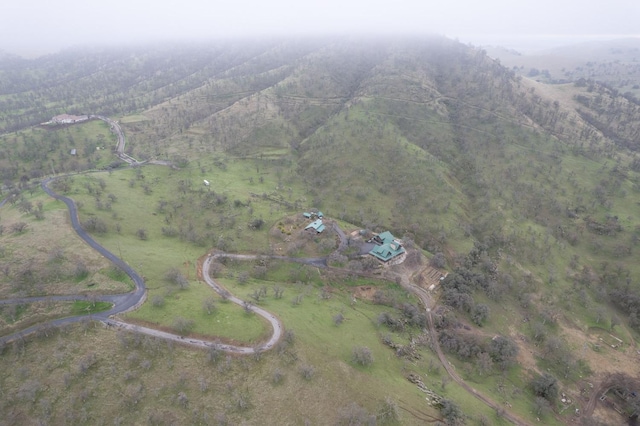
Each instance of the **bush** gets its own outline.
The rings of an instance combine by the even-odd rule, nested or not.
[[[443,253],[439,252],[438,252],[431,258],[429,262],[430,266],[437,268],[444,268],[446,265],[446,259]]]
[[[464,415],[461,409],[453,401],[446,399],[442,399],[441,405],[440,412],[444,419],[447,425],[460,425],[464,423]]]
[[[559,389],[558,388],[558,384],[556,378],[550,374],[544,373],[543,375],[535,377],[532,381],[531,384],[532,389],[536,396],[544,398],[550,402],[552,402],[557,398]]]
[[[186,334],[193,328],[195,324],[193,320],[186,319],[182,317],[178,317],[174,319],[173,324],[173,328],[180,334]]]
[[[108,232],[108,227],[106,223],[102,219],[95,217],[89,217],[86,221],[82,222],[82,226],[85,231],[98,233],[100,234]]]
[[[165,279],[171,283],[176,285],[182,289],[186,289],[189,285],[187,278],[183,275],[181,271],[176,268],[170,268],[165,274]]]
[[[373,363],[374,359],[372,351],[367,347],[358,346],[353,348],[352,357],[353,362],[360,365],[365,366],[369,366]]]
[[[163,296],[159,295],[155,295],[152,299],[152,306],[160,308],[158,307],[160,307],[164,306],[165,300]]]
[[[299,370],[302,377],[306,380],[311,380],[313,377],[315,373],[315,369],[313,366],[309,365],[302,365]]]

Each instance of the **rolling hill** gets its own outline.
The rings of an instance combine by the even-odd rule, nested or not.
[[[436,36],[425,38],[334,38],[299,40],[278,39],[134,47],[104,50],[76,49],[34,60],[0,57],[0,167],[6,193],[23,194],[53,167],[59,172],[101,168],[102,174],[75,177],[67,192],[83,204],[82,218],[99,217],[109,230],[99,238],[116,250],[126,240],[125,254],[153,282],[163,282],[163,273],[145,250],[171,259],[171,246],[182,254],[167,263],[194,265],[207,248],[269,254],[280,244],[296,255],[317,243],[312,253],[321,252],[330,243],[309,239],[292,248],[293,217],[304,209],[319,208],[354,234],[390,230],[416,254],[395,271],[418,286],[421,268],[429,263],[449,272],[435,292],[437,339],[465,381],[532,423],[539,416],[549,423],[570,423],[576,415],[583,422],[614,424],[622,418],[601,404],[592,418],[587,383],[603,394],[614,389],[627,416],[637,413],[630,386],[639,372],[635,361],[639,327],[640,291],[638,258],[640,183],[640,102],[627,89],[639,84],[633,62],[616,62],[615,73],[630,72],[618,86],[599,74],[571,74],[570,79],[530,79],[517,58],[496,60],[484,50]],[[279,359],[218,368],[217,380],[230,380],[226,400],[215,408],[234,422],[258,423],[270,404],[273,422],[301,423],[307,403],[316,422],[337,403],[327,393],[338,392],[341,368],[354,380],[348,389],[339,392],[346,408],[325,423],[367,418],[357,408],[378,406],[385,396],[379,389],[367,394],[367,380],[402,394],[400,423],[425,422],[420,410],[443,421],[507,422],[499,411],[473,413],[478,403],[433,366],[437,359],[428,344],[420,349],[422,362],[400,357],[376,347],[376,371],[345,364],[345,347],[337,345],[331,353],[313,340],[313,327],[307,325],[298,350],[304,361],[327,366],[321,382],[323,397],[311,404],[312,393],[298,377],[289,384],[305,396],[298,402],[287,388],[287,403],[278,403],[262,394],[272,387],[264,377]],[[34,126],[61,112],[107,115],[119,121],[127,137],[127,153],[141,160],[171,160],[176,167],[159,170],[150,165],[132,171],[115,165],[109,153],[94,150],[109,142],[108,128],[95,122],[50,130]],[[222,266],[231,287],[234,278],[250,273],[257,289],[261,280],[287,282],[292,291],[333,285],[347,307],[349,278],[330,275],[316,281],[311,272],[282,272],[287,266],[274,266],[273,277],[234,264]],[[120,394],[141,394],[148,422],[184,421],[186,403],[173,401],[175,413],[153,418],[152,388],[167,401],[186,384],[160,384],[152,371],[120,382]],[[458,405],[438,411],[417,402],[414,385],[396,378],[414,371]],[[369,273],[372,266],[346,253],[336,261],[354,274]],[[28,419],[38,418],[26,389],[14,403]],[[366,343],[383,339],[394,323],[381,316]],[[132,234],[144,228],[163,248],[150,248]],[[426,328],[425,323],[398,333],[410,342]],[[113,197],[108,209],[96,191],[104,184]],[[17,270],[8,259],[3,285],[8,287]],[[390,305],[408,318],[412,300]],[[608,55],[590,50],[580,58],[608,61]],[[107,393],[98,382],[107,370],[101,366],[90,388]],[[301,316],[284,310],[280,315],[303,328]],[[21,381],[13,375],[1,384],[17,390]],[[237,384],[249,376],[261,394]],[[243,223],[267,223],[270,229],[250,230]],[[80,144],[88,147],[74,158],[67,151]],[[331,342],[328,330],[317,329],[321,342]],[[128,405],[127,421],[142,422]],[[362,315],[383,314],[374,303]],[[205,423],[206,408],[198,408],[197,422]],[[41,352],[54,342],[33,342]],[[248,394],[254,402],[248,410],[241,400]],[[357,407],[346,404],[364,391]],[[150,356],[138,342],[137,357]],[[166,299],[164,283],[153,290]],[[58,423],[63,403],[54,404]],[[159,356],[174,359],[172,347]],[[91,331],[97,343],[105,331]],[[202,178],[214,183],[205,192]],[[540,388],[552,382],[554,393]],[[179,361],[185,371],[197,368]],[[139,391],[138,381],[149,387]]]

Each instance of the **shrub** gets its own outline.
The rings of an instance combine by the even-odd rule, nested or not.
[[[358,346],[353,348],[352,357],[353,362],[360,365],[365,366],[369,366],[373,363],[374,359],[372,351],[368,347]]]

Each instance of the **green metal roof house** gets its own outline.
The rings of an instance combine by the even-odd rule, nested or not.
[[[313,222],[305,227],[305,230],[312,229],[313,229],[318,233],[320,233],[324,231],[325,227],[321,219],[317,219],[317,220]]]
[[[369,254],[385,262],[401,254],[405,253],[405,249],[402,246],[388,230],[374,237],[373,241],[379,244],[372,249]]]
[[[395,237],[388,231],[384,231],[386,232],[381,233],[375,236],[370,241],[378,245],[381,245],[393,243],[395,241]]]

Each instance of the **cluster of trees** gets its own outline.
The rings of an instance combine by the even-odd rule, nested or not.
[[[502,370],[507,369],[514,363],[519,350],[517,344],[512,340],[503,336],[497,336],[489,341],[471,334],[445,329],[439,333],[438,339],[442,348],[456,355],[462,359],[468,361],[475,361],[479,374],[483,374],[491,370],[494,365],[498,366]]]
[[[462,263],[464,265],[458,267],[441,282],[442,294],[442,302],[462,312],[469,314],[471,319],[476,325],[481,326],[489,318],[490,308],[485,304],[478,304],[474,301],[473,292],[482,291],[492,300],[499,300],[502,296],[501,292],[502,287],[497,283],[497,268],[487,252],[487,245],[476,243]]]
[[[415,327],[422,329],[427,327],[427,319],[424,311],[414,304],[408,303],[403,303],[397,306],[401,317],[395,317],[391,312],[383,312],[378,316],[377,321],[379,325],[384,325],[397,332],[401,332],[410,327]]]

